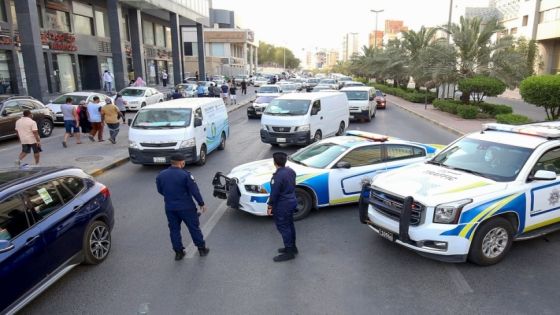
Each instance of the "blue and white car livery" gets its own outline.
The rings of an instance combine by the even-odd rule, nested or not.
[[[462,262],[468,259],[476,264],[489,265],[497,263],[506,255],[514,240],[523,240],[544,235],[560,228],[560,126],[560,121],[516,126],[488,123],[482,132],[473,133],[457,140],[426,163],[413,165],[382,174],[374,178],[370,186],[365,185],[360,205],[360,220],[368,225],[381,236],[413,250],[422,255],[443,261]]]
[[[296,173],[298,207],[293,219],[301,219],[308,215],[311,209],[315,207],[319,208],[329,206],[357,202],[364,181],[381,172],[413,163],[424,161],[435,154],[437,150],[437,145],[428,145],[391,138],[374,134],[356,131],[348,131],[345,136],[333,137],[317,142],[298,151],[289,157],[287,165],[293,169]],[[217,173],[214,178],[214,196],[228,200],[228,206],[261,216],[267,215],[267,205],[270,189],[270,181],[275,169],[272,159],[268,159],[249,163],[236,167],[226,177],[221,173]]]

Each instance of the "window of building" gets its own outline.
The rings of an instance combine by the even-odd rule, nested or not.
[[[540,12],[539,17],[539,23],[543,23],[550,22],[558,20],[560,20],[560,6],[559,8],[555,8],[548,10]]]
[[[16,13],[15,4],[14,0],[11,0],[10,5],[11,15],[12,19],[12,23],[13,25],[17,25],[17,17]]]
[[[155,34],[156,46],[161,47],[165,47],[165,35],[164,26],[157,24],[155,24]]]
[[[87,5],[79,2],[73,2],[73,13],[75,33],[87,35],[94,35],[94,28],[93,19],[94,15],[93,13],[93,9],[91,5]]]
[[[123,15],[122,22],[123,23],[121,31],[121,38],[125,38],[128,41],[130,41],[129,21],[129,19],[128,15]]]
[[[4,94],[13,93],[12,86],[12,76],[10,70],[10,65],[12,64],[11,51],[0,51],[0,94]]]
[[[40,28],[44,28],[43,13],[42,15],[41,7],[39,6],[37,6],[37,11],[39,20],[39,24]]]
[[[102,37],[110,37],[109,28],[109,26],[107,14],[104,13],[106,12],[96,10],[95,13],[95,18],[96,32],[97,36]]]
[[[517,34],[517,28],[513,28],[510,30],[510,34],[513,35]]]
[[[221,57],[225,57],[225,44],[223,43],[210,43],[210,55],[212,56]]]
[[[522,22],[522,26],[527,26],[528,24],[528,15],[524,15],[526,16],[523,16]]]
[[[155,45],[154,32],[154,24],[151,22],[147,21],[143,21],[142,24],[143,34],[143,38],[144,44],[151,45]]]
[[[184,55],[187,56],[198,56],[197,51],[197,42],[185,42],[184,45]]]
[[[0,0],[0,21],[8,22],[7,21],[7,17],[5,7],[5,2],[4,0]]]
[[[168,48],[172,48],[172,44],[171,29],[168,27],[165,28],[166,42],[166,47]]]
[[[46,23],[45,28],[58,31],[65,32],[71,32],[70,23],[70,16],[68,12],[50,9],[46,9]]]
[[[353,167],[357,167],[369,165],[381,162],[382,158],[381,153],[381,146],[377,145],[371,145],[373,146],[368,146],[355,149],[346,155],[341,161],[347,162]]]
[[[26,214],[26,210],[22,200],[19,196],[12,196],[0,202],[0,240],[11,240],[15,238],[30,227],[29,219]]]

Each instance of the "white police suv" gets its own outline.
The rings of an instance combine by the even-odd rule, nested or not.
[[[369,226],[381,236],[415,251],[422,255],[444,261],[461,262],[468,260],[481,265],[490,265],[499,262],[509,250],[513,241],[533,238],[560,229],[560,126],[560,122],[547,122],[517,126],[494,124],[484,125],[483,131],[468,135],[455,141],[426,163],[419,163],[376,176],[370,185],[364,185],[360,202],[360,220]]]
[[[358,201],[363,183],[374,175],[391,169],[417,162],[422,162],[435,154],[437,150],[438,145],[429,145],[389,138],[384,136],[357,131],[348,131],[345,136],[333,137],[317,142],[298,151],[289,157],[287,165],[296,172],[296,194],[298,205],[293,219],[298,220],[307,216],[313,207],[317,208],[348,203],[354,203]],[[236,167],[226,177],[221,173],[216,174],[213,181],[215,197],[228,200],[228,206],[261,216],[267,215],[267,202],[269,197],[271,176],[276,171],[271,158],[246,164]]]

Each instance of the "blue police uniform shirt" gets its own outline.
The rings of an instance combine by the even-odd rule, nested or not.
[[[296,174],[291,168],[287,167],[282,167],[277,169],[272,178],[271,183],[271,191],[269,199],[268,204],[272,206],[274,211],[276,209],[283,210],[291,210],[295,209],[297,202],[295,194],[296,178]]]
[[[193,200],[193,196],[199,206],[203,206],[204,202],[193,176],[186,170],[172,166],[160,172],[156,179],[157,189],[160,194],[164,196],[165,208],[166,211],[190,210],[196,210],[196,206]]]

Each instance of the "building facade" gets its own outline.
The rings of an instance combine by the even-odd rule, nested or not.
[[[377,30],[379,31],[374,31],[370,32],[369,37],[369,41],[368,39],[370,49],[376,45],[377,42],[377,48],[381,48],[383,47],[383,43],[384,33],[385,32]]]
[[[359,52],[359,38],[358,33],[348,33],[344,35],[342,45],[342,61],[346,61],[350,60],[353,56],[358,54]]]
[[[385,41],[387,42],[391,40],[399,38],[398,37],[398,36],[401,32],[408,31],[408,27],[404,25],[404,22],[400,20],[386,20],[385,23],[385,29],[384,27],[385,33]]]
[[[180,34],[180,25],[208,26],[209,16],[209,0],[83,0],[0,0],[0,78],[2,82],[1,94],[28,94],[44,101],[53,95],[81,90],[98,90],[102,88],[102,75],[105,70],[110,70],[114,77],[114,87],[118,90],[128,85],[131,80],[141,77],[151,85],[159,84],[163,70],[168,72],[170,82],[179,82],[182,76]]]

